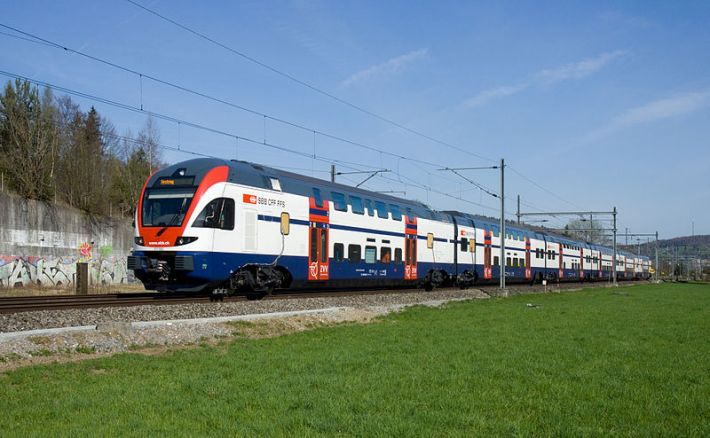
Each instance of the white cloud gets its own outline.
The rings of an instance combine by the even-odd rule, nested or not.
[[[528,85],[523,83],[518,85],[510,86],[503,86],[482,91],[477,95],[470,98],[463,102],[463,106],[471,108],[474,107],[481,106],[492,100],[513,95],[522,91],[528,87]]]
[[[504,97],[512,96],[514,94],[519,93],[527,88],[528,84],[520,84],[518,85],[510,85],[482,91],[464,102],[463,105],[472,108],[478,106],[484,105],[490,101]]]
[[[580,144],[588,144],[599,140],[619,130],[637,125],[689,114],[710,106],[710,89],[696,91],[679,94],[671,97],[659,99],[637,107],[627,110],[615,117],[607,124],[591,132],[582,138]]]
[[[532,75],[530,79],[515,85],[511,85],[501,86],[485,90],[474,96],[465,100],[461,105],[468,108],[481,106],[493,100],[510,96],[516,94],[536,85],[552,84],[568,80],[576,80],[584,78],[602,69],[617,59],[625,55],[625,51],[619,50],[605,53],[593,58],[589,58],[552,69],[543,70]]]
[[[613,120],[612,124],[621,127],[629,126],[687,114],[691,113],[710,105],[710,89],[699,91],[691,92],[657,100],[633,109],[628,110]]]
[[[406,66],[416,61],[428,57],[429,50],[424,48],[401,55],[392,58],[380,64],[375,65],[355,73],[344,80],[341,84],[345,88],[365,81],[395,73],[401,70]]]
[[[556,68],[541,71],[535,77],[539,80],[548,83],[554,83],[574,79],[581,79],[590,75],[602,69],[617,59],[625,55],[626,51],[616,50],[618,51],[604,53],[594,58],[588,58],[578,62],[572,63]]]

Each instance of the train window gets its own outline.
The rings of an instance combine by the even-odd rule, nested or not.
[[[510,257],[506,257],[506,265],[507,267],[511,267],[512,266],[511,259]]]
[[[348,259],[350,263],[359,263],[361,260],[361,249],[360,245],[355,245],[351,244],[349,245],[348,246]]]
[[[391,248],[387,247],[382,247],[380,251],[380,262],[383,263],[387,264],[391,262]]]
[[[402,263],[402,249],[400,248],[396,248],[395,251],[395,263]]]
[[[367,199],[365,199],[365,206],[367,209],[369,217],[370,216],[374,216],[375,213],[373,208],[372,205],[371,200]]]
[[[341,243],[335,243],[333,249],[333,255],[334,261],[338,262],[342,262],[344,258],[344,245]]]
[[[461,238],[460,241],[460,250],[464,252],[468,250],[468,239],[466,238]]]
[[[377,212],[378,217],[387,219],[388,218],[389,218],[386,205],[385,203],[379,201],[375,201],[375,205]]]
[[[313,195],[315,202],[316,207],[321,208],[323,207],[323,201],[320,189],[316,188],[313,188]]]
[[[494,256],[494,261],[493,265],[496,266],[500,265],[499,264],[499,256]]]
[[[331,192],[332,200],[333,200],[334,208],[339,211],[347,211],[347,203],[344,194],[336,192]]]
[[[324,229],[321,233],[321,240],[320,245],[321,243],[320,252],[320,262],[322,263],[326,263],[327,261],[327,233]]]
[[[317,231],[314,227],[311,231],[310,238],[310,262],[316,262],[317,260],[318,244],[318,235]]]
[[[195,220],[192,226],[198,228],[213,228],[227,230],[234,230],[234,200],[229,198],[218,198],[208,203]]]
[[[525,267],[526,266],[525,259],[521,258],[520,261],[520,265],[521,267]]]
[[[376,259],[377,259],[376,252],[377,252],[376,247],[372,246],[366,246],[365,249],[365,263],[371,264],[375,263]]]
[[[282,191],[282,190],[279,179],[274,177],[269,177],[272,189],[278,191]]]
[[[399,206],[393,204],[389,204],[390,210],[392,214],[392,219],[396,221],[401,221],[402,217],[401,212]]]
[[[350,196],[350,201],[352,208],[352,212],[356,214],[360,214],[360,215],[364,214],[364,209],[363,205],[362,200],[360,197],[352,196]]]

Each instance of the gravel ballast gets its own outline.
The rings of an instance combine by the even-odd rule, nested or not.
[[[370,322],[372,318],[418,304],[437,306],[453,300],[488,298],[488,295],[477,289],[464,290],[445,290],[434,292],[381,293],[369,295],[352,295],[255,301],[247,301],[73,309],[25,312],[0,315],[0,372],[27,365],[78,360],[135,350],[143,351],[147,348],[172,348],[204,342],[213,342],[235,336],[235,329],[230,320],[260,321],[264,324],[276,326],[287,324],[296,331],[316,326],[342,322]]]
[[[431,292],[417,291],[397,291],[355,295],[299,297],[274,300],[197,303],[70,309],[24,312],[0,315],[0,371],[41,363],[69,361],[155,347],[164,348],[216,341],[235,336],[235,330],[230,321],[260,321],[268,326],[288,325],[296,331],[319,325],[343,322],[370,322],[374,317],[398,311],[413,305],[439,306],[448,302],[489,297],[498,294],[498,289],[475,289],[442,289]],[[544,289],[518,286],[509,288],[505,294],[542,293]],[[571,284],[564,289],[574,290]]]

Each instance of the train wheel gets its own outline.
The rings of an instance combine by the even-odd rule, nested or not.
[[[246,296],[248,300],[260,300],[264,298],[267,294],[266,292],[249,292],[251,293],[247,293]]]

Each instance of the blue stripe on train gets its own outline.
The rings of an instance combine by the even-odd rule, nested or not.
[[[185,278],[190,282],[212,282],[226,280],[232,271],[247,263],[269,264],[275,260],[276,256],[270,255],[227,253],[197,252],[177,252],[176,255],[187,256],[193,256],[194,270],[189,272],[185,272]],[[404,280],[404,263],[366,263],[362,261],[353,264],[346,260],[336,263],[332,257],[329,261],[329,280],[359,280],[375,279]],[[307,280],[308,266],[307,257],[297,256],[284,256],[279,259],[279,264],[288,269],[296,280]],[[441,269],[454,276],[455,268],[453,263],[418,263],[417,270],[419,279],[423,278],[430,269]],[[525,268],[515,267],[507,267],[506,272],[506,278],[525,281]],[[548,272],[557,275],[559,269],[553,268],[532,268],[533,278],[539,271],[545,276]],[[572,279],[579,278],[579,271],[570,269],[565,269],[564,274],[565,279]],[[480,279],[483,280],[483,265],[476,265],[475,269]],[[597,278],[597,272],[586,270],[584,275],[588,278]],[[492,266],[493,279],[497,279],[499,275],[499,266]],[[472,268],[470,264],[459,264],[459,272]],[[150,252],[135,251],[134,256],[150,256]]]

